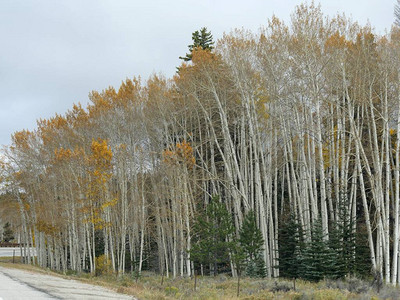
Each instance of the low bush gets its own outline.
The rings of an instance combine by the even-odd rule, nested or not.
[[[279,283],[276,281],[275,280],[274,287],[271,288],[271,291],[275,293],[278,292],[285,292],[285,293],[291,290],[291,287],[285,283]]]
[[[96,276],[105,275],[111,275],[113,271],[112,270],[112,265],[111,260],[104,255],[99,255],[101,256],[96,257]]]
[[[333,289],[346,290],[352,293],[354,293],[358,294],[367,293],[371,288],[369,283],[358,278],[354,277],[350,277],[343,280],[342,279],[332,280],[327,280],[326,283],[326,287],[329,288]]]
[[[175,296],[179,291],[179,289],[178,288],[174,286],[169,286],[171,287],[166,287],[165,290],[166,294],[170,296]]]

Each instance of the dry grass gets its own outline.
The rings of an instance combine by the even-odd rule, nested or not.
[[[67,275],[42,269],[34,266],[18,264],[14,264],[3,257],[0,261],[0,266],[16,268],[73,279],[110,288],[121,293],[133,295],[139,299],[161,300],[166,299],[216,300],[241,299],[251,300],[272,299],[313,299],[317,300],[358,299],[400,299],[400,289],[389,286],[384,287],[379,293],[366,281],[362,281],[354,278],[344,281],[338,280],[334,281],[330,280],[313,283],[296,280],[296,291],[293,290],[293,282],[282,279],[262,279],[258,280],[246,278],[242,279],[240,297],[236,298],[237,281],[229,276],[221,275],[214,277],[197,277],[197,290],[194,292],[194,278],[164,278],[163,285],[161,276],[148,272],[143,272],[137,283],[134,277],[126,274],[122,276],[108,275],[94,277],[89,274]]]

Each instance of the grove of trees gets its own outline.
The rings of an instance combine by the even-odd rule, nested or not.
[[[226,35],[211,48],[194,47],[171,80],[156,74],[143,83],[137,78],[125,80],[118,89],[110,88],[89,94],[90,104],[85,108],[76,103],[66,114],[38,121],[36,130],[16,132],[12,137],[12,144],[4,149],[1,171],[3,187],[17,204],[21,222],[18,235],[24,244],[36,247],[38,258],[32,259],[29,247],[25,249],[26,260],[52,269],[96,272],[100,255],[109,260],[112,270],[119,273],[148,269],[170,276],[191,276],[199,266],[207,274],[226,269],[236,277],[237,271],[234,247],[225,243],[234,243],[242,247],[245,264],[269,277],[286,276],[317,280],[327,276],[339,277],[351,273],[367,274],[377,271],[387,283],[399,284],[400,128],[400,28],[395,25],[387,35],[377,35],[369,25],[363,27],[341,15],[331,18],[324,16],[318,6],[311,4],[296,7],[289,26],[274,16],[257,34],[240,29]],[[260,230],[259,247],[250,234]],[[217,227],[225,222],[231,223],[222,234]],[[208,244],[212,252],[204,253],[201,243]],[[210,206],[218,206],[211,216]]]

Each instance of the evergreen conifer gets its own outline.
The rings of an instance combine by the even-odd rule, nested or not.
[[[12,228],[11,230],[11,225],[8,221],[3,227],[3,241],[7,243],[7,242],[11,242],[14,238],[14,234]]]
[[[191,251],[191,258],[195,263],[199,263],[205,265],[209,264],[213,267],[214,275],[217,275],[218,265],[227,265],[230,260],[230,255],[235,247],[236,242],[232,239],[235,231],[231,216],[227,210],[225,204],[219,201],[219,196],[214,196],[203,214],[199,215],[194,225],[194,234],[193,238],[194,242]]]
[[[355,221],[351,216],[351,211],[348,210],[349,204],[347,197],[341,197],[341,200],[338,204],[338,216],[336,222],[332,224],[331,228],[329,244],[330,248],[333,249],[337,257],[335,266],[330,273],[334,277],[344,277],[346,274],[355,273],[356,245],[356,238],[354,232],[354,225]]]
[[[282,221],[281,227],[279,231],[279,258],[278,260],[279,264],[277,267],[279,268],[280,276],[288,278],[300,278],[301,269],[302,253],[304,247],[303,240],[303,232],[301,227],[296,220],[295,216],[291,214],[287,219]]]
[[[329,247],[329,241],[324,240],[324,235],[322,229],[322,224],[321,220],[316,220],[312,227],[312,232],[311,241],[305,243],[305,247],[302,254],[301,267],[300,273],[302,278],[307,280],[314,281],[318,281],[326,277],[336,277],[335,272],[337,260],[337,253],[333,249]]]
[[[249,211],[246,215],[243,221],[240,231],[240,239],[239,237],[240,244],[243,249],[246,259],[246,272],[248,276],[253,277],[257,277],[262,278],[266,276],[266,269],[264,260],[262,254],[263,247],[264,241],[261,231],[257,226],[254,211]]]
[[[206,27],[202,27],[199,32],[198,30],[193,33],[192,34],[192,38],[193,44],[192,44],[188,46],[189,50],[189,54],[188,52],[185,57],[178,57],[181,59],[187,62],[192,60],[192,53],[196,48],[200,48],[204,50],[212,51],[214,49],[213,45],[214,45],[213,37],[210,31],[209,30],[208,32]]]

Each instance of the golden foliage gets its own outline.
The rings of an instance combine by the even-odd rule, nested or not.
[[[15,132],[12,137],[12,141],[15,146],[15,147],[24,149],[26,150],[30,148],[29,144],[29,140],[33,137],[33,132],[32,132],[28,130],[23,130],[21,131]]]
[[[55,159],[58,160],[70,159],[72,155],[72,151],[69,149],[65,149],[61,147],[62,148],[55,149],[54,151]]]
[[[89,163],[94,166],[95,172],[100,175],[101,172],[105,172],[111,168],[111,161],[113,156],[112,153],[111,148],[108,146],[107,141],[102,139],[97,139],[99,140],[92,140],[91,147],[91,154],[89,158]]]
[[[349,48],[352,46],[352,42],[347,40],[346,40],[345,36],[341,35],[340,34],[337,30],[335,33],[329,36],[325,42],[325,48],[327,51],[334,50],[338,50],[342,49]]]
[[[60,232],[59,228],[58,228],[52,224],[43,220],[40,220],[40,219],[36,222],[35,226],[38,231],[46,234],[51,236],[55,236],[56,234]]]
[[[193,168],[196,162],[193,152],[193,149],[190,143],[184,140],[182,143],[177,143],[174,148],[173,150],[164,150],[163,153],[163,161],[168,164],[173,165],[177,165],[181,164],[181,163],[185,165],[189,168]]]
[[[77,128],[87,124],[88,119],[89,121],[89,116],[87,112],[83,109],[80,103],[77,104],[79,105],[73,104],[72,110],[68,111],[66,115],[67,120],[73,127]]]
[[[66,149],[62,147],[60,147],[54,149],[54,158],[53,163],[55,164],[63,162],[68,162],[75,159],[75,160],[79,160],[86,155],[83,149],[79,147],[74,147],[76,148],[72,150],[70,149]]]
[[[108,275],[112,274],[112,265],[111,260],[104,254],[97,257],[96,258],[96,275]]]
[[[118,198],[116,197],[111,200],[106,202],[101,205],[101,209],[104,211],[106,208],[111,207],[116,205],[118,201]]]
[[[111,161],[113,157],[111,149],[106,140],[100,139],[94,140],[93,138],[91,145],[91,153],[86,160],[89,168],[88,171],[88,179],[85,204],[81,210],[86,216],[84,220],[85,223],[90,223],[94,225],[96,229],[102,229],[109,225],[102,219],[102,212],[108,207],[114,206],[117,202],[117,197],[107,202],[103,202],[107,197],[108,183],[112,175],[112,165]]]

